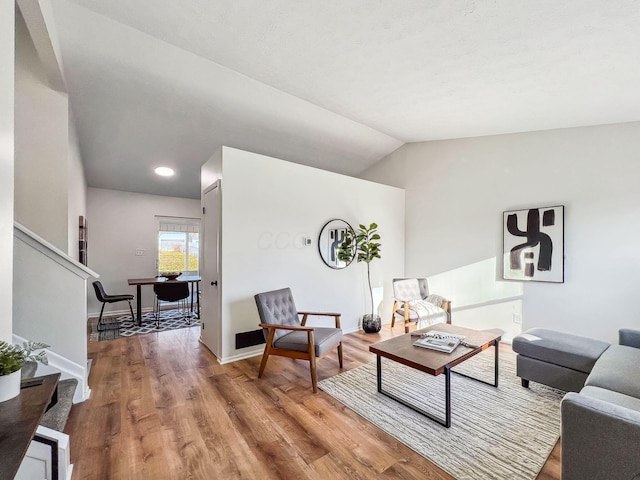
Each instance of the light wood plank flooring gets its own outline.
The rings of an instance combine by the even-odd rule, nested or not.
[[[449,475],[321,391],[312,393],[307,362],[275,357],[270,357],[263,379],[257,379],[260,357],[221,366],[207,349],[198,342],[198,329],[192,328],[89,344],[89,356],[94,360],[90,375],[91,399],[73,407],[65,432],[71,435],[71,460],[74,465],[73,480],[138,479],[397,479],[451,480]],[[380,334],[357,333],[346,336],[344,343],[344,368],[350,369],[375,360],[368,350],[369,344],[403,333],[403,328],[384,326]],[[559,445],[556,445],[538,479],[560,480]],[[318,364],[318,378],[322,379],[339,373],[337,355],[324,357]]]

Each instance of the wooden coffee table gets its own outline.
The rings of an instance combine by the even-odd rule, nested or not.
[[[493,346],[495,350],[494,377],[494,383],[487,382],[458,372],[453,373],[496,387],[498,386],[499,364],[499,343],[502,336],[489,332],[484,332],[462,327],[441,323],[416,331],[417,332],[426,332],[430,330],[435,330],[464,335],[467,346],[459,345],[452,353],[445,353],[412,345],[418,338],[409,333],[370,346],[369,350],[377,356],[377,391],[404,405],[449,428],[451,424],[451,403],[450,380],[451,368],[461,363],[486,349]],[[445,373],[445,418],[441,419],[410,404],[382,388],[382,375],[381,360],[382,356],[386,358],[434,376]]]

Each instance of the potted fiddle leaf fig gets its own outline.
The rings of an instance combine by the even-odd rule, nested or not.
[[[381,245],[379,241],[381,238],[377,232],[378,224],[372,223],[367,227],[361,223],[357,232],[348,229],[345,239],[338,249],[338,258],[348,263],[355,257],[357,262],[365,262],[367,266],[367,277],[370,294],[371,304],[371,314],[365,314],[363,317],[363,330],[368,333],[375,333],[380,331],[381,327],[381,320],[379,315],[375,314],[373,299],[373,292],[371,283],[370,266],[371,262],[376,259],[380,259]]]
[[[27,361],[36,361],[44,364],[48,364],[46,352],[42,351],[36,354],[32,353],[50,346],[43,343],[35,342],[25,342],[21,345],[13,345],[4,341],[0,341],[0,402],[13,398],[20,393],[21,369]]]

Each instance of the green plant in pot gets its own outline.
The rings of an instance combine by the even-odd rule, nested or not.
[[[0,341],[0,402],[13,398],[19,394],[20,390],[21,370],[27,361],[35,361],[47,365],[48,361],[46,354],[42,349],[50,346],[43,343],[35,342],[25,342],[21,345],[13,345],[4,341]],[[36,354],[33,353],[38,350],[41,350]]]
[[[378,242],[381,238],[377,232],[378,224],[372,223],[367,227],[361,223],[357,232],[348,229],[345,239],[338,249],[338,258],[342,261],[349,263],[355,255],[357,262],[365,262],[367,266],[367,277],[371,303],[371,314],[365,314],[363,317],[363,330],[368,333],[375,333],[380,331],[381,325],[381,320],[379,315],[375,314],[373,299],[373,291],[371,283],[370,266],[371,262],[381,258],[381,244]]]

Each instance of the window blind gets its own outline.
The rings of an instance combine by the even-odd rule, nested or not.
[[[159,231],[168,232],[178,232],[199,233],[199,220],[197,219],[180,218],[164,217],[159,217]]]

